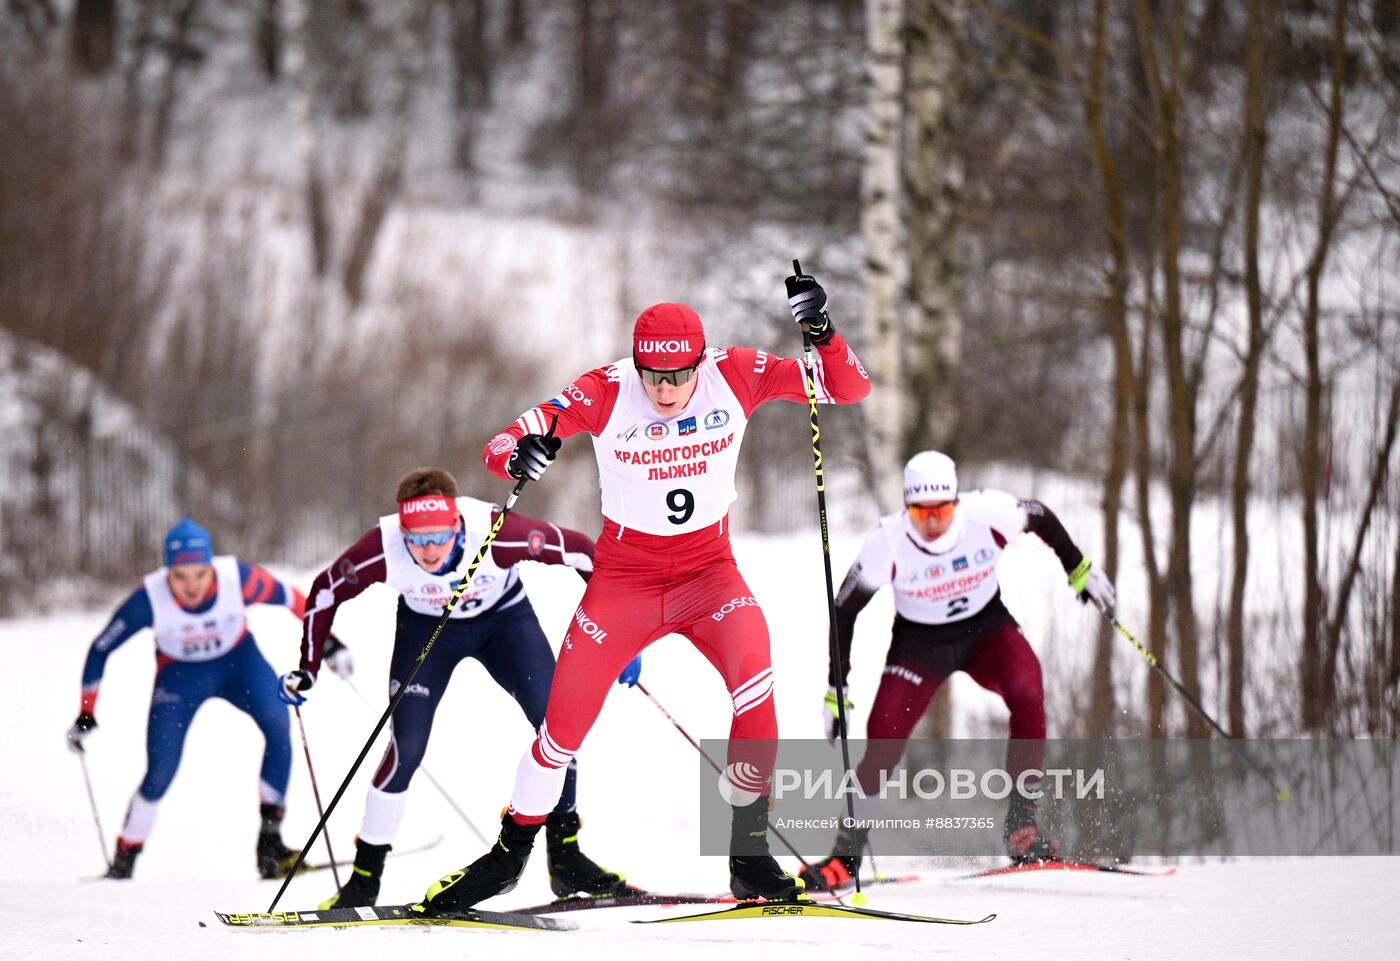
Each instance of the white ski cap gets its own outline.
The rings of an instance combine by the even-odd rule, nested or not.
[[[929,450],[914,455],[907,463],[904,470],[904,500],[905,504],[926,502],[949,501],[958,498],[958,483],[955,464],[951,458],[941,452]]]

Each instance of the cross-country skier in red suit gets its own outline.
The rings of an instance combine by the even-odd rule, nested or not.
[[[843,666],[848,667],[855,618],[879,589],[892,584],[896,608],[892,640],[867,727],[868,748],[856,771],[863,792],[875,797],[884,775],[898,762],[907,739],[938,689],[954,671],[964,671],[983,687],[1001,696],[1010,710],[1007,771],[1019,784],[1021,773],[1042,766],[1046,725],[1040,662],[1001,599],[995,569],[1007,541],[1023,532],[1034,533],[1055,552],[1075,592],[1103,607],[1115,604],[1114,586],[1076,546],[1055,514],[1044,504],[988,489],[960,494],[954,461],[938,451],[923,451],[909,460],[904,470],[904,510],[883,517],[863,545],[838,594],[836,624]],[[1026,778],[1027,795],[1012,791],[1004,833],[1007,852],[1017,863],[1057,858],[1056,844],[1041,834],[1035,820],[1037,784]],[[843,887],[858,869],[865,834],[842,829],[832,856],[803,875],[810,888]],[[835,665],[824,707],[828,741],[838,733]]]
[[[723,677],[733,702],[728,772],[735,797],[754,799],[734,807],[730,862],[731,888],[737,897],[792,898],[802,889],[801,881],[784,873],[768,852],[766,812],[777,731],[767,624],[734,561],[729,542],[728,508],[736,498],[735,469],[747,425],[755,409],[772,400],[807,403],[803,364],[753,348],[707,348],[700,317],[683,304],[660,304],[644,310],[635,323],[631,356],[583,374],[556,397],[528,411],[484,447],[487,468],[502,478],[540,478],[563,439],[584,431],[592,436],[601,479],[603,531],[597,542],[594,573],[562,644],[544,722],[522,761],[498,842],[482,858],[432,885],[422,908],[428,913],[453,913],[513,888],[523,869],[539,826],[557,801],[566,770],[597,716],[613,677],[642,649],[665,634],[678,633],[689,639]],[[793,317],[808,327],[817,350],[816,393],[822,403],[855,403],[869,394],[869,380],[854,353],[833,330],[826,311],[826,294],[812,277],[789,278]],[[557,416],[555,437],[544,436]]]
[[[408,787],[424,756],[436,711],[457,666],[469,657],[478,660],[495,682],[515,699],[533,728],[543,721],[555,660],[520,578],[518,565],[524,561],[570,566],[587,582],[593,569],[594,542],[582,533],[519,514],[509,514],[394,713],[389,743],[368,795],[352,873],[344,888],[320,907],[359,907],[375,904],[387,855],[405,810]],[[381,583],[400,593],[388,690],[391,698],[438,627],[443,610],[502,510],[497,505],[459,494],[455,477],[440,468],[419,468],[403,476],[397,485],[398,512],[385,516],[314,579],[305,615],[301,667],[283,676],[284,694],[294,703],[302,702],[315,680],[337,611],[372,585]],[[551,887],[559,896],[616,894],[625,886],[624,876],[593,863],[579,848],[580,819],[575,808],[576,766],[571,764],[563,774],[562,791],[545,817]],[[641,670],[639,657],[615,675],[619,683],[635,685]]]

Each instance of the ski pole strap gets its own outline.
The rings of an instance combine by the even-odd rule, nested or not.
[[[842,697],[838,697],[837,688],[833,687],[828,689],[824,702],[826,708],[833,714],[837,714],[841,706],[846,710],[850,710],[854,707],[848,696]]]
[[[1092,565],[1091,559],[1084,555],[1079,563],[1068,575],[1068,582],[1075,592],[1079,593],[1084,591]]]

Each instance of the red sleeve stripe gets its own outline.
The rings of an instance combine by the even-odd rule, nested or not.
[[[521,415],[517,422],[527,433],[533,433],[544,434],[548,432],[548,425],[539,407],[535,407]]]
[[[254,604],[267,603],[274,595],[278,584],[275,578],[263,568],[256,566],[251,566],[248,580],[243,584],[243,597],[245,604]]]
[[[307,597],[297,588],[293,586],[287,585],[286,588],[288,594],[287,605],[295,616],[299,618],[304,616],[307,604]]]

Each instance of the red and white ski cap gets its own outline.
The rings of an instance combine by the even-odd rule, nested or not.
[[[635,364],[640,367],[661,370],[678,369],[697,365],[705,347],[705,338],[700,318],[694,309],[685,304],[663,303],[648,308],[636,319],[633,338],[633,356]]]
[[[434,527],[452,527],[459,517],[459,510],[455,499],[441,494],[426,494],[400,502],[398,514],[401,528],[405,530]]]

